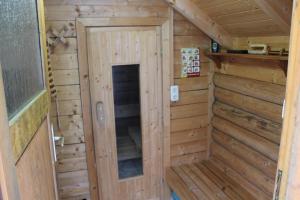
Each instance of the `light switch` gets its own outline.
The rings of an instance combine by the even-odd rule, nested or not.
[[[179,101],[179,86],[177,85],[172,85],[170,89],[171,95],[171,101],[174,102]]]

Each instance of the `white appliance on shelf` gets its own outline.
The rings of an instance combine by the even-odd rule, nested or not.
[[[266,55],[268,54],[268,46],[265,44],[250,44],[249,47],[248,53],[251,54]]]

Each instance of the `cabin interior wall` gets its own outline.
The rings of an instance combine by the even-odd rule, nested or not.
[[[174,11],[174,84],[179,86],[180,92],[180,101],[171,104],[171,163],[173,166],[197,162],[207,158],[208,154],[209,122],[209,104],[208,100],[211,87],[211,81],[212,72],[210,68],[210,61],[204,54],[205,51],[210,48],[210,38],[207,36],[179,13]],[[181,48],[199,48],[200,52],[201,70],[200,77],[194,78],[181,78]]]
[[[58,103],[53,102],[51,116],[56,131],[65,137],[65,148],[58,147],[58,162],[57,167],[60,196],[64,199],[73,198],[81,199],[85,198],[89,198],[89,182],[88,182],[84,135],[82,125],[82,112],[79,86],[76,36],[75,17],[145,17],[149,16],[158,17],[167,17],[167,12],[168,6],[162,1],[157,0],[147,1],[130,1],[124,0],[117,3],[113,3],[105,1],[87,1],[83,2],[71,1],[64,2],[52,0],[46,0],[46,22],[47,30],[54,30],[61,31],[65,26],[67,29],[65,35],[68,45],[58,44],[54,49],[50,58],[53,71],[54,80],[58,94]],[[174,33],[174,50],[175,54],[174,77],[174,83],[180,85],[182,98],[179,102],[172,104],[171,111],[171,127],[172,131],[171,140],[171,161],[173,165],[197,161],[207,157],[208,142],[207,138],[208,124],[208,112],[209,60],[204,56],[203,51],[209,47],[210,39],[180,15],[176,13],[174,19],[175,24]],[[180,61],[181,63],[180,50],[182,47],[198,47],[202,50],[201,59],[202,72],[201,77],[192,79],[180,79]],[[188,138],[183,141],[182,138]]]
[[[70,0],[65,1],[51,0],[45,0],[46,10],[46,27],[51,37],[54,37],[53,31],[60,32],[65,29],[64,35],[67,45],[60,43],[53,49],[50,58],[51,65],[53,69],[53,74],[58,96],[58,102],[52,102],[51,111],[51,120],[54,125],[54,128],[57,135],[61,135],[65,137],[65,147],[57,147],[58,159],[56,170],[57,170],[59,193],[61,199],[90,199],[89,182],[88,177],[85,140],[83,129],[82,113],[79,78],[78,65],[77,40],[75,22],[76,18],[95,17],[168,17],[168,7],[162,0],[145,0],[133,1],[123,0],[119,1],[95,0],[82,1]]]
[[[273,192],[277,167],[279,146],[281,137],[282,119],[281,115],[285,92],[286,77],[278,62],[266,62],[260,61],[235,59],[222,62],[221,70],[216,68],[214,79],[215,88],[214,92],[215,100],[213,107],[214,116],[212,122],[213,128],[211,146],[210,150],[211,156],[210,158],[218,163],[221,170],[238,180],[242,186],[248,190],[258,198],[271,199]],[[266,41],[255,38],[247,39],[242,38],[243,41]],[[272,41],[277,41],[272,38],[266,38]]]
[[[254,167],[254,163],[241,155],[234,154],[230,141],[234,142],[233,147],[242,150],[250,145],[250,154],[254,156],[258,152],[261,159],[265,159],[270,169],[263,166],[257,170],[267,173],[267,187],[265,192],[269,192],[275,172],[274,168],[277,158],[278,141],[281,125],[279,118],[286,78],[278,65],[265,67],[265,63],[241,62],[233,63],[227,62],[222,64],[222,69],[216,69],[214,80],[216,86],[215,93],[213,84],[214,66],[204,54],[204,51],[210,48],[210,39],[203,33],[178,13],[174,11],[174,76],[172,81],[180,87],[180,101],[171,104],[171,164],[175,165],[191,163],[207,159],[210,153],[215,159],[222,159],[228,163],[233,156],[240,158],[243,165],[256,172],[258,167]],[[65,136],[65,147],[58,147],[57,175],[61,199],[89,199],[90,195],[86,156],[86,149],[83,128],[78,65],[77,40],[75,23],[76,17],[167,17],[168,6],[162,0],[144,0],[134,1],[122,0],[115,2],[104,0],[89,0],[85,1],[69,0],[64,1],[56,0],[46,0],[46,25],[49,32],[66,30],[64,35],[68,45],[60,43],[54,48],[50,58],[55,83],[58,95],[58,103],[52,102],[51,119],[57,134]],[[201,76],[198,78],[180,79],[181,61],[180,48],[195,47],[201,49]],[[288,49],[289,38],[285,36],[277,37],[244,37],[236,38],[234,43],[236,48],[247,48],[249,43],[267,43],[275,49],[282,48]],[[237,138],[222,132],[230,131],[233,127],[238,129],[236,137],[248,132],[254,138],[252,145],[244,142],[250,138]],[[267,140],[268,147],[261,150],[254,143],[258,140]],[[267,96],[263,95],[264,90],[270,86],[276,89]],[[249,106],[248,111],[245,107],[247,100],[250,105],[252,101],[258,102],[258,106]],[[267,113],[261,113],[260,106],[267,106]],[[210,122],[214,111],[214,132]],[[219,152],[225,152],[228,157],[224,158]],[[245,84],[241,84],[236,87],[235,80]],[[236,116],[234,111],[238,111],[241,115]],[[267,134],[273,139],[267,138],[263,134]],[[239,123],[230,121],[235,118]],[[213,108],[214,97],[216,100]],[[272,108],[276,108],[275,114]],[[275,101],[269,97],[274,97]],[[229,129],[224,129],[225,125]],[[212,133],[213,140],[210,139]],[[232,94],[235,98],[231,99]]]
[[[260,36],[258,37],[238,37],[234,38],[234,48],[239,49],[248,49],[250,43],[251,44],[265,44],[269,46],[271,50],[277,51],[282,49],[289,50],[289,45],[290,37],[288,36]]]

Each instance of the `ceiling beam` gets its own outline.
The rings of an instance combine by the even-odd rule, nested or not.
[[[290,33],[291,21],[292,12],[293,6],[293,1],[291,0],[255,0],[256,4],[274,21],[274,23],[278,24],[284,33],[288,34]]]
[[[216,41],[222,46],[228,48],[232,48],[233,46],[233,38],[219,25],[214,21],[202,10],[191,0],[164,0],[168,3],[177,11],[183,15],[185,17],[197,27],[210,37]]]

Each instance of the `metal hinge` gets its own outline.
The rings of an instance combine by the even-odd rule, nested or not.
[[[275,197],[274,200],[279,200],[279,196],[281,183],[282,177],[282,170],[279,170],[278,168],[276,183]]]

